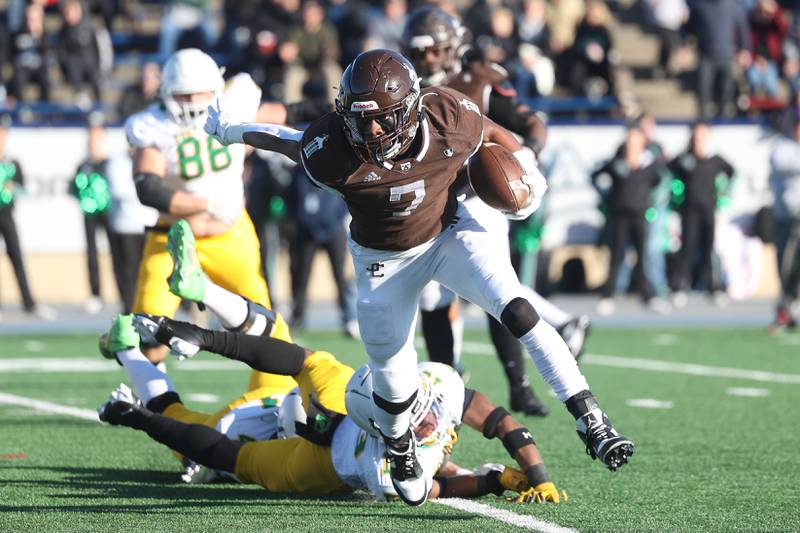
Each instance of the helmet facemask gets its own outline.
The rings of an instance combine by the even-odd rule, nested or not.
[[[174,97],[181,95],[176,93],[164,98],[164,104],[176,122],[184,126],[194,128],[201,126],[205,123],[208,115],[208,106],[213,104],[217,97],[216,93],[212,93],[209,98],[195,101],[180,101]]]
[[[382,165],[403,153],[412,143],[417,133],[419,122],[419,84],[417,83],[410,93],[401,101],[389,107],[381,108],[373,101],[353,101],[348,110],[341,94],[336,101],[336,112],[342,119],[346,136],[360,158],[365,162]],[[374,120],[380,126],[382,133],[376,136],[372,136],[372,124]]]
[[[412,63],[421,80],[421,84],[426,87],[444,84],[450,75],[458,72],[459,64],[457,50],[449,41],[435,44],[435,45],[417,47],[413,46],[414,39],[412,39],[412,47],[404,47],[403,53]],[[436,57],[434,64],[429,64],[427,55],[430,50]]]

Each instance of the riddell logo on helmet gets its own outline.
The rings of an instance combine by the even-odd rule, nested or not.
[[[374,101],[362,101],[360,102],[353,102],[351,105],[350,111],[365,111],[378,110],[379,108],[378,104]]]

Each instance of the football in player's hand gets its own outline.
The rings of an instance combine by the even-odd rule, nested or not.
[[[524,171],[520,163],[511,151],[496,143],[484,143],[468,162],[468,176],[472,187],[478,197],[488,205],[503,212],[514,213],[528,204],[530,191],[528,185],[522,182]]]

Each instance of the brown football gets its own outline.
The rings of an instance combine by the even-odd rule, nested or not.
[[[528,203],[529,195],[529,187],[521,181],[524,171],[522,166],[512,152],[497,143],[484,143],[468,162],[468,176],[472,187],[478,197],[488,205],[503,212],[510,213],[516,212]]]

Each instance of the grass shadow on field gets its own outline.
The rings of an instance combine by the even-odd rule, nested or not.
[[[324,506],[313,506],[315,516],[341,517],[342,509],[348,509],[348,515],[369,518],[407,518],[403,504],[391,505],[376,504],[362,493],[334,495],[323,497],[267,492],[254,485],[224,484],[188,485],[179,481],[176,472],[153,470],[106,468],[15,466],[14,471],[28,471],[24,479],[8,479],[2,472],[13,467],[1,466],[0,471],[0,485],[12,490],[14,486],[33,487],[49,492],[46,499],[49,505],[0,505],[0,513],[11,512],[53,513],[68,512],[99,513],[136,513],[145,512],[171,514],[184,513],[189,509],[245,507],[248,514],[280,515],[286,518],[294,516],[300,521],[308,518],[308,503],[319,502]],[[450,514],[428,513],[417,518],[427,520],[463,520],[464,516],[454,516]],[[164,500],[164,503],[140,502],[144,500]],[[59,500],[65,503],[54,504]]]

